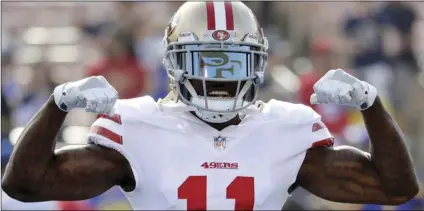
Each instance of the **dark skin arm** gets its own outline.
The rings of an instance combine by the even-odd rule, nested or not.
[[[322,198],[332,201],[346,203],[350,203],[396,205],[402,204],[413,198],[418,192],[418,185],[411,159],[405,144],[405,139],[401,131],[396,123],[390,116],[383,106],[378,97],[374,104],[368,109],[362,112],[363,117],[370,139],[371,145],[370,154],[355,148],[346,146],[336,147],[325,147],[313,148],[308,150],[303,164],[298,175],[297,181],[299,185],[314,194]]]
[[[121,154],[114,150],[91,144],[87,145],[70,147],[56,151],[54,151],[57,134],[67,114],[59,109],[55,104],[52,95],[46,103],[35,116],[31,119],[18,141],[16,145],[2,180],[2,189],[10,196],[21,201],[30,202],[56,200],[84,200],[98,195],[106,191],[116,185],[120,185],[127,190],[131,190],[134,186],[134,180],[132,172],[128,162]]]

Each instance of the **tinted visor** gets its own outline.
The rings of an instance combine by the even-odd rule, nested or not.
[[[238,80],[249,76],[249,72],[248,64],[250,55],[246,53],[217,52],[192,52],[193,64],[193,76],[208,78],[214,78],[231,79]]]
[[[189,56],[185,56],[182,60],[183,63],[188,64],[186,69],[189,75],[201,78],[212,79],[241,80],[247,80],[251,76],[252,76],[251,59],[252,54],[247,51],[250,49],[248,46],[234,47],[227,49],[221,49],[212,51],[200,46],[186,46],[187,50],[189,50]]]

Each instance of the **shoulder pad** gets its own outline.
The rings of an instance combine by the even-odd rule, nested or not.
[[[315,112],[312,108],[303,104],[299,104],[291,103],[272,99],[267,103],[266,103],[264,107],[263,112],[275,118],[282,119],[290,119],[290,122],[293,123],[303,124],[317,121],[321,119],[321,116]]]
[[[300,135],[301,133],[303,137],[299,137],[299,140],[304,140],[297,142],[305,149],[312,147],[329,146],[333,146],[333,137],[330,132],[327,128],[325,124],[321,121],[321,116],[317,113],[310,107],[302,104],[297,104],[291,103],[275,100],[271,100],[265,105],[264,111],[269,116],[282,124],[295,124]]]
[[[92,125],[90,129],[89,136],[92,139],[97,137],[103,139],[105,138],[118,144],[123,144],[124,120],[126,121],[134,119],[144,119],[158,110],[155,101],[149,96],[144,96],[138,98],[119,100],[115,103],[113,110],[113,114],[103,114],[97,115],[97,119]]]
[[[126,99],[118,100],[115,105],[118,112],[122,115],[126,117],[130,118],[134,116],[144,116],[153,114],[159,111],[156,101],[151,97],[149,96],[143,96],[138,98]]]

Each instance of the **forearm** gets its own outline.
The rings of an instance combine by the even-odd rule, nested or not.
[[[52,95],[43,106],[29,122],[15,145],[11,158],[6,168],[5,174],[2,182],[12,184],[21,183],[30,184],[36,184],[44,175],[53,157],[56,139],[55,138],[67,114],[56,107],[54,100]]]
[[[411,194],[416,194],[418,186],[411,158],[406,147],[404,135],[395,121],[384,108],[379,98],[378,97],[372,107],[362,112],[366,127],[367,128],[371,143],[371,160],[377,171],[381,180],[382,184],[387,191],[394,196],[398,195],[403,196]]]

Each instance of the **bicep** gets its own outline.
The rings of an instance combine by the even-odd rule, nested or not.
[[[39,201],[44,199],[55,200],[84,200],[98,195],[106,191],[115,185],[119,185],[127,170],[129,165],[123,156],[115,150],[91,144],[83,146],[72,147],[61,149],[56,152],[48,169],[43,179],[43,185],[40,190],[36,195],[41,198],[35,200]]]
[[[332,201],[347,203],[362,203],[385,204],[394,200],[390,196],[386,195],[383,188],[377,172],[371,161],[370,155],[356,148],[347,147],[322,147],[309,149],[298,175],[298,181],[299,185],[314,194],[322,198]]]

